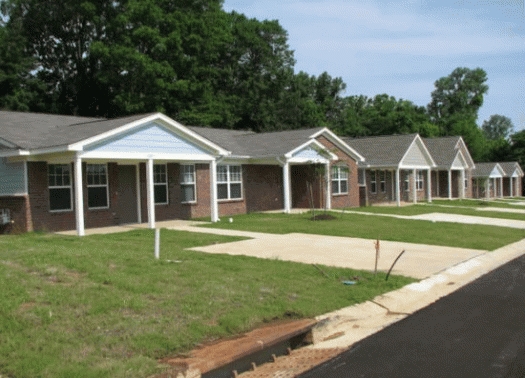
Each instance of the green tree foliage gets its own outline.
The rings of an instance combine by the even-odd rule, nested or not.
[[[482,125],[482,129],[487,139],[492,140],[508,139],[512,132],[513,132],[514,126],[510,118],[502,115],[495,114],[490,116],[489,120],[485,120]]]
[[[511,148],[508,158],[503,160],[518,161],[523,169],[525,166],[525,129],[515,133],[510,136],[510,140]]]

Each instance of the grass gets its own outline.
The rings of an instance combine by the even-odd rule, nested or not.
[[[161,238],[161,261],[153,258],[153,230],[136,230],[119,234],[86,236],[82,238],[43,234],[29,234],[0,237],[0,377],[145,377],[162,371],[156,359],[185,352],[197,344],[251,329],[259,324],[278,319],[311,317],[363,301],[413,282],[409,277],[392,277],[387,282],[381,272],[375,279],[371,273],[322,266],[329,279],[311,265],[280,261],[193,252],[184,248],[236,240],[240,238],[163,230]],[[340,281],[360,277],[357,285],[345,286]]]
[[[525,207],[522,205],[515,204],[507,199],[500,200],[502,199],[491,200],[487,201],[482,199],[473,199],[453,200],[433,199],[433,204],[446,205],[458,206],[469,207],[494,207],[505,208],[524,209]]]
[[[234,216],[232,223],[223,222],[207,225],[205,227],[232,229],[273,233],[279,234],[294,233],[302,233],[375,239],[467,248],[485,250],[493,250],[525,238],[525,230],[491,226],[479,225],[412,220],[351,213],[333,213],[337,219],[330,221],[310,221],[311,214],[253,214]]]

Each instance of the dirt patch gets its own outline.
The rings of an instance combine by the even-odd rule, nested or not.
[[[316,215],[310,218],[309,219],[309,220],[316,221],[329,220],[333,220],[337,219],[336,217],[330,214],[318,214],[320,215]]]

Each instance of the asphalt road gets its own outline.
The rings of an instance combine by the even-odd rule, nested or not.
[[[496,378],[525,377],[525,255],[489,273],[446,297],[378,333],[363,340],[346,352],[334,359],[300,376],[304,378],[317,377],[329,378],[354,377],[441,377],[483,377]]]

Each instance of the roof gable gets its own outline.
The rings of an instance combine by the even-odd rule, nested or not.
[[[506,174],[500,164],[492,162],[486,163],[476,163],[476,167],[473,171],[473,177],[488,178],[497,178],[504,177]]]

